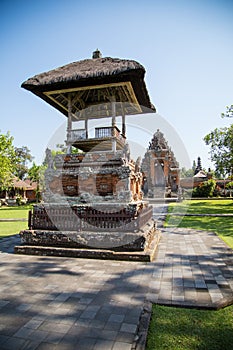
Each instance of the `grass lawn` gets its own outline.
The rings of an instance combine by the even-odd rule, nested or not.
[[[32,207],[32,205],[21,205],[23,206],[10,207],[4,206],[0,207],[0,219],[2,219],[9,218],[7,219],[16,218],[23,218],[27,219],[28,217],[28,212]]]
[[[187,209],[187,213],[207,214],[226,213],[233,214],[233,199],[231,200],[226,200],[222,199],[224,200],[186,200],[180,203],[171,203],[169,206],[169,212],[182,212]]]
[[[27,222],[0,222],[0,239],[5,237],[17,234],[22,230],[27,228]]]
[[[27,219],[28,217],[28,212],[31,207],[31,205],[24,205],[26,206],[12,207],[0,207],[0,219],[23,219],[21,218]],[[0,239],[5,237],[19,233],[21,229],[22,230],[27,228],[27,222],[19,222],[15,221],[17,222],[0,222]]]
[[[188,309],[153,305],[153,312],[149,330],[146,350],[198,350],[205,350],[209,349],[214,350],[228,350],[232,349],[233,333],[233,306],[217,311],[212,311]]]
[[[176,216],[168,215],[166,219],[166,227],[179,227],[192,228],[200,230],[208,230],[213,231],[222,239],[233,249],[233,217],[197,217],[193,216],[189,217],[188,216],[180,217]],[[225,214],[223,213],[233,214],[233,200],[191,200],[189,201],[185,201],[179,204],[173,203],[169,205],[169,213],[186,213],[184,212],[195,214]]]

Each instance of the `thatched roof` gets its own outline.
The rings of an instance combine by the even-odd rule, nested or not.
[[[23,83],[22,87],[34,93],[59,110],[66,115],[68,114],[67,99],[67,93],[76,92],[76,104],[72,112],[77,113],[81,110],[95,104],[105,103],[109,102],[107,95],[111,93],[116,96],[116,102],[136,103],[140,105],[155,111],[155,107],[151,104],[144,80],[145,70],[143,66],[134,60],[130,60],[106,57],[106,58],[87,59],[71,63],[61,67],[34,76]],[[131,85],[126,86],[122,83],[127,83]],[[103,88],[108,89],[108,91],[101,90]],[[99,93],[100,89],[103,96]]]
[[[195,173],[194,178],[207,178],[207,174],[202,170],[200,170],[196,175]]]
[[[60,87],[68,83],[74,83],[86,81],[89,79],[94,79],[98,78],[103,79],[110,76],[114,76],[126,73],[131,71],[138,70],[137,74],[144,75],[145,71],[144,67],[136,61],[130,60],[125,60],[114,58],[106,57],[108,58],[87,59],[71,63],[44,73],[38,74],[24,82],[21,86],[29,90],[32,90],[38,87],[42,88],[44,86],[53,86],[57,83]]]
[[[13,188],[17,188],[27,190],[35,190],[37,187],[37,183],[35,182],[30,181],[29,179],[23,180],[19,179],[16,177],[14,177],[12,181],[12,186]]]

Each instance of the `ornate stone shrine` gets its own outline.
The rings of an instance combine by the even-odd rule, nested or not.
[[[145,68],[135,61],[110,58],[103,58],[98,50],[93,53],[93,58],[72,63],[45,73],[34,76],[23,83],[22,87],[32,92],[57,109],[67,117],[67,154],[57,154],[53,159],[50,149],[46,150],[46,161],[48,165],[45,175],[45,192],[43,196],[44,203],[34,205],[33,209],[29,214],[29,229],[20,232],[22,245],[15,247],[15,252],[21,254],[55,255],[62,256],[115,259],[148,260],[153,259],[159,236],[152,218],[152,208],[147,202],[143,201],[142,185],[143,177],[138,164],[131,159],[129,147],[126,140],[126,115],[141,114],[156,111],[150,101],[144,81]],[[96,125],[93,136],[89,129],[89,122],[94,119],[100,122],[104,118],[110,120],[111,124],[107,126]],[[117,118],[121,117],[121,127],[117,122]]]
[[[172,195],[172,193],[177,194],[180,182],[180,173],[179,164],[177,161],[173,152],[169,146],[162,132],[158,129],[154,134],[152,139],[142,161],[141,170],[143,174],[143,188],[144,194],[150,198],[163,198],[168,197]]]

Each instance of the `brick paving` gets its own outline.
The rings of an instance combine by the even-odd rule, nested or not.
[[[152,275],[153,277],[149,284],[150,291],[147,297],[150,301],[162,304],[196,307],[217,308],[221,305],[233,303],[233,252],[214,232],[179,228],[162,230],[162,237],[153,266],[156,267]]]
[[[155,261],[150,263],[113,261],[17,255],[13,254],[13,247],[20,243],[17,235],[0,241],[0,349],[55,350],[59,349],[118,350],[130,350],[137,347],[138,329],[140,325],[140,319],[146,301],[163,304],[196,307],[214,307],[220,302],[226,303],[233,299],[233,252],[212,232],[176,228],[163,230]]]

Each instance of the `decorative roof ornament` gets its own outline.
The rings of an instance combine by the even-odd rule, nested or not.
[[[92,59],[101,58],[102,58],[102,54],[99,50],[98,48],[93,52],[92,57]]]
[[[158,128],[155,134],[154,134],[152,139],[150,143],[149,144],[149,150],[153,150],[159,152],[157,151],[167,150],[168,148],[168,146],[163,134]]]

